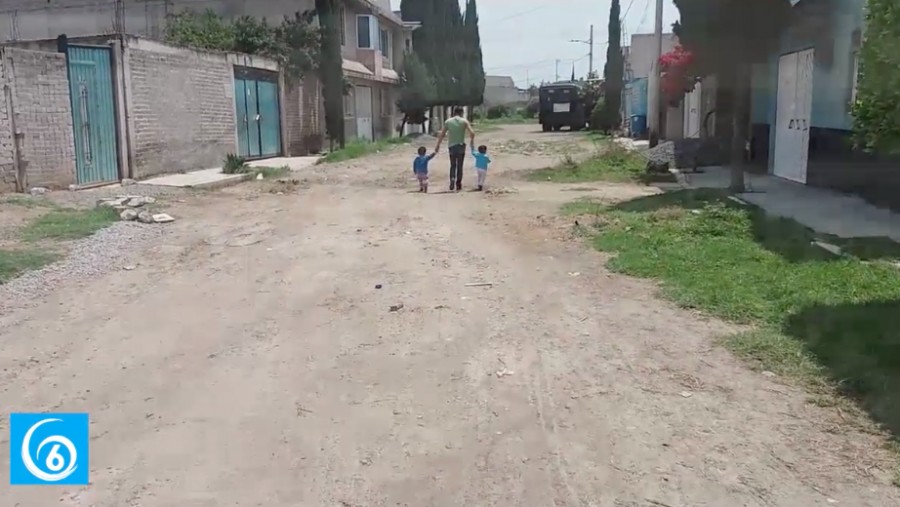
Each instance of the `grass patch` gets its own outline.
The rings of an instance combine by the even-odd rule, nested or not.
[[[396,145],[409,144],[412,140],[408,137],[393,137],[373,142],[362,140],[354,140],[347,142],[344,148],[335,150],[330,152],[320,159],[319,163],[335,163],[358,158],[382,151]]]
[[[473,121],[473,128],[495,127],[504,125],[531,124],[537,125],[538,121],[537,118],[530,118],[520,115],[511,115],[498,118],[489,119],[487,118],[483,118]]]
[[[528,173],[527,179],[531,181],[545,181],[557,183],[573,183],[599,181],[622,182],[643,182],[645,173],[646,160],[639,154],[629,150],[613,142],[607,142],[599,145],[595,153],[586,159],[579,161],[569,156],[564,157],[561,163],[553,167],[538,170]]]
[[[259,166],[251,169],[255,175],[262,174],[264,179],[269,179],[280,178],[288,175],[291,171],[290,167],[286,166],[277,167]]]
[[[106,207],[93,208],[95,209],[83,210],[63,209],[52,211],[36,219],[21,229],[21,236],[25,241],[32,242],[43,240],[70,240],[84,238],[110,225],[119,219],[117,210]]]
[[[37,208],[58,208],[58,205],[52,201],[42,198],[23,195],[19,194],[10,196],[0,199],[0,205],[5,204],[20,206],[32,209]]]
[[[0,249],[0,284],[5,283],[14,278],[27,271],[38,269],[56,260],[58,256],[52,253],[35,250],[12,250]]]
[[[612,206],[586,201],[572,203],[563,210],[570,213],[594,213],[598,218],[592,240],[597,249],[618,254],[609,264],[614,271],[660,280],[663,294],[685,307],[698,309],[734,322],[753,325],[754,331],[728,337],[724,345],[755,366],[798,380],[826,403],[841,403],[838,393],[853,398],[893,435],[900,435],[900,270],[883,263],[865,263],[854,257],[835,256],[810,243],[821,236],[792,220],[768,216],[757,208],[733,203],[725,192],[714,190],[688,190],[641,198]],[[897,253],[897,246],[878,241],[842,240],[848,249],[870,257]]]

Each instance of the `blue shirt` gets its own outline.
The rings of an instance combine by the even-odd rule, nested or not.
[[[413,172],[416,174],[428,174],[428,165],[430,161],[437,154],[433,153],[429,155],[418,156],[414,159],[413,168]]]
[[[489,165],[491,161],[490,157],[485,153],[483,154],[474,149],[473,148],[472,153],[475,160],[475,165],[476,169],[487,170]]]

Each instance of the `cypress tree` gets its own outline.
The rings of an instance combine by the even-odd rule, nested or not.
[[[464,25],[466,32],[466,36],[468,47],[468,84],[467,101],[468,105],[474,106],[484,104],[485,74],[483,66],[483,55],[480,43],[479,23],[477,9],[477,0],[468,0],[466,7]]]
[[[325,107],[326,131],[332,143],[336,140],[342,149],[345,145],[344,112],[343,108],[344,84],[340,43],[339,11],[335,0],[315,0],[315,7],[322,31],[319,61],[320,79],[323,85],[323,92]]]
[[[607,49],[606,62],[604,68],[604,120],[601,128],[605,131],[617,130],[621,123],[620,111],[622,90],[624,86],[624,64],[621,47],[621,35],[620,4],[619,0],[612,0],[610,11],[608,30],[609,39]]]

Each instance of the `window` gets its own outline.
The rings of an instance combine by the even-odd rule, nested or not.
[[[346,11],[344,7],[340,7],[339,12],[340,33],[340,37],[341,45],[344,46],[346,45]]]
[[[357,47],[361,49],[378,49],[379,37],[379,28],[377,18],[371,15],[357,15]]]
[[[406,38],[405,41],[405,48],[407,52],[411,51],[412,49],[411,44],[412,46],[412,42],[410,38]]]
[[[380,90],[381,106],[382,116],[388,117],[393,115],[393,108],[392,106],[390,89],[383,86]]]
[[[391,35],[388,30],[382,29],[380,32],[380,48],[382,52],[384,59],[389,63],[391,59]]]
[[[352,91],[347,94],[343,96],[344,117],[351,117],[355,116],[354,108],[355,104],[353,95]]]

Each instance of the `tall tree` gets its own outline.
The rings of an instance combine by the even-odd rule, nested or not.
[[[344,113],[343,102],[345,91],[345,86],[342,66],[340,34],[340,15],[337,0],[315,0],[315,7],[321,28],[321,48],[319,58],[320,79],[322,83],[325,108],[326,126],[327,133],[332,143],[336,140],[342,149],[345,145]]]
[[[733,96],[732,132],[730,163],[731,167],[731,190],[738,192],[744,191],[744,153],[747,135],[750,101],[749,85],[751,66],[756,63],[763,63],[777,49],[782,32],[790,20],[791,4],[789,0],[673,0],[680,13],[680,22],[675,23],[674,30],[681,45],[693,55],[694,74],[698,76],[717,75],[720,86],[731,83],[732,89],[721,88],[718,92]]]
[[[620,113],[622,92],[624,87],[624,61],[621,46],[621,37],[620,4],[619,0],[613,0],[610,9],[608,28],[608,42],[606,60],[604,67],[604,109],[602,129],[608,131],[617,129],[621,123]]]
[[[853,109],[855,134],[859,144],[866,149],[896,154],[900,151],[900,9],[896,0],[868,0],[866,15],[866,35],[861,47],[859,58],[858,91]]]
[[[415,54],[410,52],[405,55],[401,75],[400,97],[397,103],[398,108],[404,115],[399,131],[401,136],[406,123],[423,124],[426,120],[426,112],[433,100],[435,92],[433,81],[426,67]]]
[[[464,24],[468,47],[467,53],[469,74],[468,81],[467,105],[477,106],[483,104],[485,84],[485,74],[483,66],[483,56],[480,39],[479,22],[476,0],[468,0],[466,6]]]
[[[401,4],[401,15],[405,21],[419,21],[422,26],[413,33],[414,51],[433,77],[436,90],[435,105],[455,105],[462,104],[466,86],[464,82],[463,60],[467,46],[463,28],[463,22],[458,0],[403,0]]]

